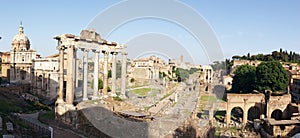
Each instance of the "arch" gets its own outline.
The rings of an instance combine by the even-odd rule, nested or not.
[[[231,120],[241,123],[243,123],[243,118],[244,120],[243,115],[244,117],[244,112],[243,108],[242,108],[238,106],[234,107],[230,110],[231,117]]]
[[[276,120],[282,120],[282,118],[283,112],[281,110],[277,109],[275,110],[271,113],[271,118],[274,118]]]
[[[255,119],[259,119],[260,117],[260,113],[261,115],[260,110],[257,106],[253,106],[249,108],[248,111],[248,118],[246,119],[253,121]]]

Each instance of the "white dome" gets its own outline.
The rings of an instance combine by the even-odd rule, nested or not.
[[[23,51],[29,50],[30,48],[30,42],[28,38],[24,33],[22,23],[19,28],[19,31],[17,35],[15,36],[14,37],[12,41],[12,50]]]

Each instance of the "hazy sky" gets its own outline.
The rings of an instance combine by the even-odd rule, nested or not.
[[[241,55],[249,52],[254,54],[261,53],[268,53],[281,48],[295,51],[299,53],[300,41],[300,1],[298,0],[235,0],[180,0],[200,15],[209,25],[214,31],[226,59],[234,55]],[[7,0],[0,3],[0,35],[2,38],[0,41],[0,51],[6,51],[10,50],[12,38],[17,34],[20,21],[23,21],[24,30],[31,42],[31,48],[36,49],[43,57],[56,53],[56,42],[53,38],[54,35],[68,33],[79,35],[81,30],[89,26],[90,23],[97,18],[103,20],[109,20],[121,17],[105,17],[107,18],[95,17],[113,6],[119,4],[121,0],[91,0],[87,1],[81,0],[64,1],[58,0],[47,1],[27,0]],[[114,41],[125,44],[138,44],[148,48],[154,45],[160,47],[156,41],[166,42],[160,44],[178,44],[185,48],[184,54],[189,53],[196,63],[208,64],[208,60],[205,56],[205,48],[195,40],[187,30],[171,22],[148,18],[141,20],[135,20],[127,23],[115,30],[109,36],[101,36],[110,41]],[[179,56],[174,58],[178,58],[181,53],[169,47],[170,50],[162,53],[174,56]],[[131,15],[130,11],[143,11],[139,4],[134,8],[130,8],[122,13]],[[178,8],[177,12],[174,12],[174,16],[181,17],[190,15],[181,15],[185,9]],[[156,38],[151,41],[146,41],[144,46],[137,38],[143,40],[141,36],[146,36],[143,38]],[[133,48],[130,52],[133,58],[138,55]],[[149,9],[156,11],[157,7],[148,6]],[[170,11],[168,5],[164,5],[166,12]],[[158,34],[163,37],[150,37],[154,34]],[[176,51],[177,55],[169,54],[170,51]],[[193,22],[193,16],[188,21]],[[158,38],[165,38],[166,35],[168,38],[161,40]],[[101,30],[96,29],[101,35]],[[160,2],[156,0],[150,2]],[[172,43],[166,41],[175,41]]]

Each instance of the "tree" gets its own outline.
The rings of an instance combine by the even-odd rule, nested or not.
[[[256,69],[254,66],[246,65],[242,65],[237,68],[234,73],[236,75],[233,77],[232,88],[232,92],[245,93],[246,93],[250,92],[254,90],[255,83]]]
[[[256,69],[256,87],[259,91],[270,90],[275,91],[279,91],[286,90],[286,89],[288,85],[288,77],[287,73],[283,67],[280,62],[276,61],[271,61],[267,62],[262,62]]]

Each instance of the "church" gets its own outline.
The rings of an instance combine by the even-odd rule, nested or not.
[[[12,39],[11,51],[2,53],[2,79],[11,82],[9,83],[28,84],[32,83],[33,78],[32,74],[33,70],[32,65],[34,60],[40,57],[35,50],[31,49],[30,48],[30,41],[28,37],[24,34],[24,29],[21,22],[19,27],[18,34],[14,36],[13,41]]]
[[[9,82],[10,84],[21,85],[25,85],[30,86],[30,90],[35,93],[52,99],[56,98],[57,94],[58,84],[58,69],[59,69],[58,65],[59,60],[57,54],[47,57],[43,58],[38,54],[36,50],[30,48],[30,41],[24,32],[24,28],[21,23],[19,27],[18,33],[13,37],[10,51],[1,53],[2,67],[1,76],[2,74],[2,81]]]

